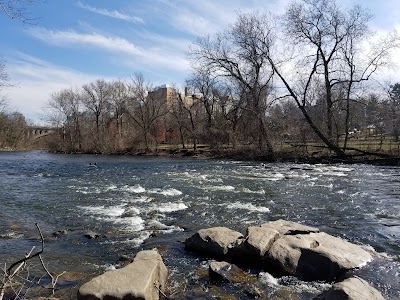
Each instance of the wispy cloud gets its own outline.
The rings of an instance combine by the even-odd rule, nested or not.
[[[73,69],[67,68],[49,63],[43,60],[21,53],[16,53],[16,56],[8,60],[8,66],[10,70],[10,76],[16,86],[8,89],[4,91],[9,102],[11,109],[19,111],[29,118],[37,122],[43,117],[43,113],[50,96],[52,92],[58,91],[64,88],[75,87],[80,87],[83,83],[87,83],[99,78],[103,78],[107,80],[112,80],[96,74],[86,74]]]
[[[132,16],[128,15],[116,10],[110,10],[102,8],[98,8],[87,5],[79,1],[78,3],[77,1],[77,6],[84,9],[97,14],[129,22],[134,23],[144,24],[144,20],[141,18],[136,16]]]
[[[114,52],[121,52],[133,55],[138,55],[142,54],[140,50],[133,44],[127,40],[119,37],[111,36],[107,36],[102,34],[94,33],[80,33],[72,30],[64,31],[56,31],[50,30],[43,28],[35,28],[28,31],[32,36],[45,42],[51,44],[59,46],[67,46],[82,45],[94,47],[97,49],[101,49]]]
[[[49,44],[64,47],[72,47],[76,46],[89,47],[93,47],[97,52],[101,50],[110,52],[116,55],[121,54],[126,56],[119,56],[119,59],[131,65],[135,65],[140,67],[147,68],[151,67],[161,69],[167,68],[168,70],[187,71],[189,67],[182,50],[182,40],[178,43],[176,38],[168,42],[168,38],[157,37],[150,35],[147,37],[150,42],[157,38],[161,43],[145,47],[146,46],[139,47],[127,40],[117,36],[109,36],[97,33],[80,33],[72,30],[62,31],[55,31],[42,28],[35,28],[28,31],[32,36]],[[169,44],[169,48],[164,46]],[[176,47],[173,46],[176,42]]]
[[[246,1],[246,6],[243,5],[243,1],[239,0],[220,0],[218,1],[212,0],[192,1],[180,0],[173,1],[167,0],[158,0],[160,5],[163,5],[169,12],[167,22],[177,30],[197,36],[203,36],[222,31],[229,25],[234,23],[239,13],[257,12],[264,13],[269,11],[275,14],[281,14],[291,0],[272,0],[268,1],[262,0],[252,0]]]

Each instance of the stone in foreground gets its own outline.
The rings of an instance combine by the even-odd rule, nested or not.
[[[272,246],[268,253],[268,258],[271,263],[288,274],[293,275],[305,280],[332,280],[347,271],[364,265],[373,259],[371,255],[361,247],[346,241],[340,238],[334,237],[322,232],[316,233],[293,235],[285,235],[278,239]]]
[[[78,300],[98,300],[103,299],[112,300],[116,299],[133,300],[159,300],[159,292],[164,290],[167,278],[168,272],[159,253],[155,250],[146,250],[138,253],[132,263],[123,268],[106,272],[81,286],[78,292]]]
[[[385,300],[381,293],[370,285],[364,280],[356,276],[354,276],[347,279],[332,286],[332,288],[326,291],[316,298],[316,300]]]
[[[238,232],[225,227],[212,227],[214,228],[202,229],[200,230],[192,236],[188,238],[185,242],[185,247],[189,249],[222,257],[228,255],[230,250],[234,249],[243,242],[244,238],[242,234]]]

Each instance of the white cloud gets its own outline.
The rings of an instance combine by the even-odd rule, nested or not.
[[[16,86],[5,90],[4,93],[6,95],[10,108],[18,111],[34,121],[38,123],[44,113],[48,101],[51,94],[64,88],[76,87],[80,87],[83,83],[87,83],[103,77],[93,74],[87,74],[74,70],[50,64],[44,61],[31,56],[26,55],[18,52],[16,57],[8,61],[8,66],[11,79]]]
[[[134,55],[141,55],[141,52],[136,46],[125,39],[118,37],[106,36],[101,34],[95,33],[79,33],[75,31],[71,30],[67,31],[58,31],[48,30],[44,28],[36,28],[29,31],[32,36],[45,42],[51,44],[59,46],[63,46],[84,45],[102,49],[105,50],[115,52],[121,52]]]
[[[87,5],[84,4],[80,2],[77,2],[78,7],[82,8],[94,13],[105,16],[125,21],[133,23],[137,23],[144,24],[144,20],[141,18],[136,16],[132,16],[119,12],[121,11],[113,10],[109,10],[102,8],[97,8]]]
[[[213,0],[191,1],[190,2],[183,0],[178,1],[160,0],[161,4],[166,6],[169,12],[167,21],[176,29],[196,36],[203,36],[225,30],[229,24],[234,23],[238,14],[253,12],[266,13],[269,11],[275,14],[282,14],[290,0],[271,0],[273,1],[258,0],[246,1],[245,7],[241,0],[223,0],[217,1]]]
[[[174,71],[187,71],[189,67],[187,60],[186,62],[184,51],[182,51],[182,40],[163,38],[159,36],[153,36],[143,37],[153,40],[159,40],[159,44],[152,43],[152,46],[139,48],[128,40],[115,36],[108,36],[97,33],[80,33],[71,30],[67,31],[55,31],[42,28],[37,28],[29,31],[32,36],[45,42],[52,45],[69,47],[78,46],[92,47],[96,50],[103,50],[114,53],[117,59],[125,64],[132,65],[137,69],[138,67],[145,68],[151,68],[166,69]],[[122,57],[117,55],[122,53]]]

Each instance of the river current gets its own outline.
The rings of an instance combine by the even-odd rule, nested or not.
[[[46,240],[44,256],[50,268],[72,272],[99,273],[114,266],[121,255],[132,254],[142,249],[158,247],[170,272],[171,281],[178,286],[185,280],[187,287],[196,282],[204,287],[208,283],[199,277],[198,269],[206,268],[205,260],[185,251],[181,242],[199,229],[215,226],[225,226],[245,233],[248,226],[279,219],[284,219],[315,226],[328,233],[345,239],[377,252],[378,259],[358,273],[382,292],[387,299],[400,299],[400,168],[368,165],[315,165],[280,163],[262,164],[258,162],[185,158],[185,159],[144,157],[52,154],[38,151],[26,152],[0,152],[0,264],[9,264],[23,257],[33,245],[38,245],[36,223],[40,225]],[[295,289],[299,299],[308,299],[327,286],[295,282],[279,288]],[[90,240],[83,236],[84,230],[91,230],[101,234],[99,239]],[[68,230],[67,234],[54,238],[51,234],[59,230]],[[228,293],[235,293],[234,287],[221,287]],[[274,294],[274,288],[266,287],[270,294]]]

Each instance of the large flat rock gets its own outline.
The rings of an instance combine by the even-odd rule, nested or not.
[[[199,252],[210,254],[217,256],[224,256],[228,255],[231,249],[235,249],[243,242],[244,238],[242,234],[238,232],[225,227],[214,227],[212,228],[202,229],[190,237],[185,241],[185,247]]]
[[[78,300],[97,300],[104,299],[111,300],[115,299],[134,300],[159,300],[159,290],[164,290],[168,274],[167,268],[165,266],[159,253],[155,250],[146,250],[138,253],[132,263],[123,268],[106,272],[99,276],[82,285],[78,292]]]
[[[250,226],[247,230],[246,238],[240,248],[243,255],[247,255],[255,260],[259,259],[264,257],[264,256],[269,250],[273,244],[281,235],[277,230],[271,228],[259,226]]]
[[[305,280],[331,280],[347,271],[364,265],[373,259],[371,255],[361,247],[346,241],[340,238],[334,237],[323,232],[315,233],[292,235],[284,235],[273,243],[268,253],[268,260],[274,265],[287,273],[298,277]]]
[[[312,227],[297,223],[289,221],[283,220],[278,220],[265,223],[259,226],[250,226],[247,230],[246,239],[243,243],[240,248],[241,252],[245,255],[249,255],[249,257],[253,257],[253,261],[264,257],[271,247],[275,241],[283,235],[308,234],[314,232],[319,232],[319,228]]]
[[[385,300],[385,299],[380,292],[369,284],[369,283],[357,276],[353,276],[341,282],[334,284],[331,289],[326,291],[316,298],[316,300]]]

